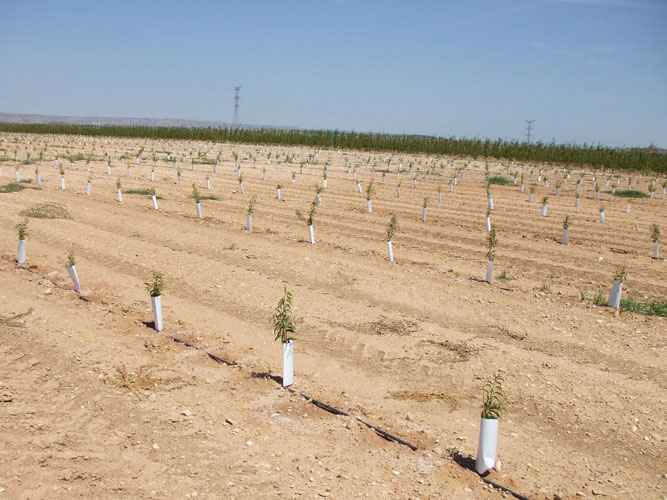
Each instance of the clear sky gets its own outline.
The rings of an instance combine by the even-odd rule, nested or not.
[[[525,138],[525,120],[534,118],[534,139],[602,143],[613,146],[654,144],[667,148],[667,0],[519,0],[495,1],[381,0],[111,1],[60,1],[0,0],[0,112],[93,116],[177,118],[232,122],[234,86],[241,85],[241,123],[349,130],[518,139]]]

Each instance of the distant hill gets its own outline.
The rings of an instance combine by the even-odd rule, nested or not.
[[[667,148],[661,148],[651,144],[650,146],[641,148],[626,148],[630,151],[635,151],[658,154],[667,155]]]
[[[232,126],[232,123],[213,121],[192,120],[178,119],[169,119],[114,117],[80,117],[49,115],[30,114],[0,113],[0,123],[37,124],[60,123],[74,125],[98,125],[131,126],[170,127],[186,127],[191,128],[206,127],[227,128]],[[261,128],[284,129],[297,129],[292,127],[246,124],[242,124],[241,127],[252,129]]]

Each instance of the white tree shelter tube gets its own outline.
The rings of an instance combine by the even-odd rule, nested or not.
[[[613,284],[608,302],[608,306],[617,309],[619,308],[621,299],[623,283],[622,281],[617,281],[615,280]]]
[[[24,264],[26,261],[26,242],[24,239],[20,239],[19,241],[18,239],[18,258],[17,260],[18,264]]]
[[[490,260],[491,261],[488,261],[486,278],[485,282],[492,283],[493,281],[494,261]]]
[[[282,383],[283,387],[287,387],[293,384],[294,351],[294,347],[293,340],[290,340],[282,344],[283,350],[283,381]]]
[[[496,459],[498,431],[498,419],[486,419],[482,418],[480,425],[480,434],[475,469],[479,474],[483,474],[495,465]]]
[[[161,300],[161,296],[156,296],[151,298],[154,320],[154,327],[156,331],[160,331],[163,329],[162,314]]]
[[[66,269],[68,273],[71,280],[72,280],[75,291],[80,294],[81,292],[80,284],[76,268],[75,266],[66,266]]]

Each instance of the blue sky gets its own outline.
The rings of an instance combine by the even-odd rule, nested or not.
[[[667,0],[366,1],[362,0],[204,1],[115,1],[111,2],[0,0],[3,21],[0,31],[0,111],[65,115],[201,119],[232,122],[234,85],[241,85],[241,123],[349,130],[518,139],[525,138],[525,119],[535,119],[534,139],[603,143],[611,146],[656,144],[667,148]]]

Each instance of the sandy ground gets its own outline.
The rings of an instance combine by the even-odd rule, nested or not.
[[[531,498],[663,498],[667,490],[665,318],[616,313],[580,297],[609,292],[615,269],[624,265],[628,273],[624,294],[666,299],[666,262],[651,259],[650,224],[667,228],[667,200],[660,194],[626,213],[627,200],[604,193],[596,202],[589,174],[584,180],[580,208],[573,208],[577,171],[554,197],[555,172],[549,172],[551,188],[540,184],[532,204],[517,186],[492,186],[498,241],[495,276],[504,271],[513,279],[485,283],[486,199],[483,162],[473,162],[450,194],[448,183],[462,159],[425,177],[427,157],[403,156],[404,169],[413,160],[413,173],[402,175],[401,198],[396,197],[398,155],[384,184],[376,171],[372,214],[337,151],[332,151],[327,185],[315,221],[316,245],[309,244],[307,227],[293,212],[307,210],[329,154],[325,149],[300,175],[298,164],[275,166],[276,154],[293,153],[302,162],[317,149],[273,147],[270,165],[262,156],[270,148],[202,143],[48,137],[41,188],[0,195],[0,317],[33,311],[14,322],[0,324],[0,498],[187,498],[501,498],[504,494],[484,484],[471,467],[476,454],[482,385],[496,370],[504,374],[508,408],[500,420],[499,466],[487,478]],[[295,389],[351,414],[337,417],[286,391],[271,377],[281,375],[281,346],[273,342],[270,319],[285,284],[294,293],[297,316]],[[47,200],[67,206],[72,219],[29,219],[27,266],[15,266],[17,212]],[[152,331],[150,301],[144,285],[154,268],[164,272],[165,331]],[[89,152],[96,147],[91,196],[86,196],[86,161],[63,162],[68,189],[62,191],[52,152]],[[1,135],[10,160],[1,162],[0,186],[14,180],[14,148],[23,159],[28,139],[39,149],[37,136]],[[75,252],[86,303],[73,290],[63,265],[69,248]],[[401,228],[394,238],[395,264],[387,262],[384,232],[392,212],[398,215]],[[124,190],[155,187],[160,198],[158,212],[146,196],[126,194],[119,204],[115,184],[119,176]],[[357,416],[419,447],[418,451],[385,440],[356,421]],[[204,220],[196,219],[194,202],[188,196],[195,181],[201,192],[223,198],[202,201]],[[175,335],[238,365],[225,366],[167,337]],[[214,159],[222,151],[216,174],[211,164],[189,165],[190,148]],[[244,230],[250,196],[258,195],[252,234]],[[565,214],[572,217],[569,247],[559,244]],[[182,185],[164,151],[179,151]],[[240,194],[232,152],[239,153],[245,194]],[[356,171],[364,190],[372,174],[362,165]],[[34,164],[19,166],[20,177],[34,179]],[[150,183],[152,146],[157,152],[156,182]],[[540,217],[540,199],[549,194],[549,217]],[[107,176],[102,150],[112,153],[112,175]],[[344,152],[352,166],[369,154]],[[420,221],[424,196],[430,198],[426,223]],[[599,224],[598,209],[606,206],[606,224]],[[491,174],[505,173],[499,163],[491,163]],[[138,166],[133,158],[144,143],[146,147]],[[443,203],[437,203],[437,187],[443,185]],[[257,156],[255,169],[243,152]],[[280,182],[283,200],[274,199]],[[125,165],[117,157],[129,152]]]

